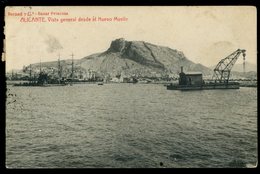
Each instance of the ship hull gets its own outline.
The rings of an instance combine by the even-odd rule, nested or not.
[[[44,87],[59,86],[64,86],[68,84],[44,84],[30,83],[21,83],[19,84],[15,84],[12,86],[23,87],[21,86],[26,87]]]
[[[215,84],[211,84],[195,85],[171,85],[173,84],[167,85],[167,89],[170,90],[206,90],[223,89],[239,89],[239,83],[231,83],[227,84],[221,83],[215,83],[217,84],[213,83]]]

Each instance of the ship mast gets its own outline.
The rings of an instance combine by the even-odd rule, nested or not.
[[[60,57],[60,53],[59,53],[58,66],[58,73],[60,80],[62,78],[61,75],[61,70]]]
[[[245,56],[243,56],[243,73],[245,76]]]
[[[11,78],[13,81],[14,75],[14,73],[12,68],[12,73]]]
[[[82,74],[81,65],[81,60],[80,62],[80,78],[82,78]]]
[[[30,65],[30,71],[29,72],[30,80],[31,82],[32,69],[31,63]]]
[[[74,58],[73,60],[74,54],[72,53],[71,57],[72,55],[72,78],[71,82],[73,82],[74,80]],[[73,83],[71,83],[71,84],[72,84]]]
[[[42,69],[41,64],[41,58],[40,61],[40,74],[41,72],[41,67]]]

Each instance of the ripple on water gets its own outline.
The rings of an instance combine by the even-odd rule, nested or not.
[[[6,166],[20,168],[25,167],[34,168],[41,167],[45,168],[88,167],[194,167],[247,167],[251,164],[256,164],[257,154],[257,101],[255,88],[250,88],[235,90],[193,91],[186,92],[166,90],[163,85],[104,84],[101,89],[94,85],[76,85],[68,87],[46,88],[18,88],[10,87],[9,93],[16,93],[15,103],[8,104],[6,110]],[[13,100],[15,96],[9,96],[8,100]]]

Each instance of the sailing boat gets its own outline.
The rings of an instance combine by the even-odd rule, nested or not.
[[[32,80],[32,67],[30,63],[29,75],[30,75],[29,79],[29,83],[26,83],[14,84],[14,86],[41,86],[45,87],[50,86],[63,86],[68,84],[63,80],[61,79],[62,73],[61,75],[61,71],[60,58],[58,61],[58,71],[60,79],[56,80],[50,79],[49,75],[46,73],[42,72],[41,61],[40,62],[40,72],[37,80],[35,82],[35,79]]]

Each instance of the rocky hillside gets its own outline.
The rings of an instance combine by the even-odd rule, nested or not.
[[[115,76],[121,74],[121,75],[130,76],[135,75],[145,77],[143,76],[154,77],[163,76],[169,74],[178,74],[180,71],[180,67],[183,66],[185,71],[201,71],[204,75],[208,75],[212,73],[212,70],[200,64],[196,64],[186,58],[184,54],[180,51],[175,50],[167,47],[162,46],[158,46],[153,44],[142,41],[127,41],[122,38],[115,40],[111,42],[110,47],[105,51],[101,53],[96,53],[75,61],[75,68],[82,69],[86,71],[90,70],[94,71],[98,73],[102,76],[106,75]],[[71,68],[71,60],[67,60],[62,62],[61,62],[67,69]],[[57,62],[50,62],[42,63],[42,66],[57,66]],[[34,66],[39,66],[39,64],[34,64]]]
[[[111,75],[122,74],[129,75],[133,74],[143,76],[152,76],[157,74],[163,75],[173,73],[177,73],[180,71],[180,67],[183,66],[185,71],[200,71],[204,74],[210,74],[212,71],[208,68],[200,64],[196,64],[186,58],[182,52],[166,47],[156,45],[141,41],[127,41],[121,38],[116,40],[112,41],[110,47],[104,52],[88,56],[80,60],[82,68],[94,70],[98,72],[107,73]]]

